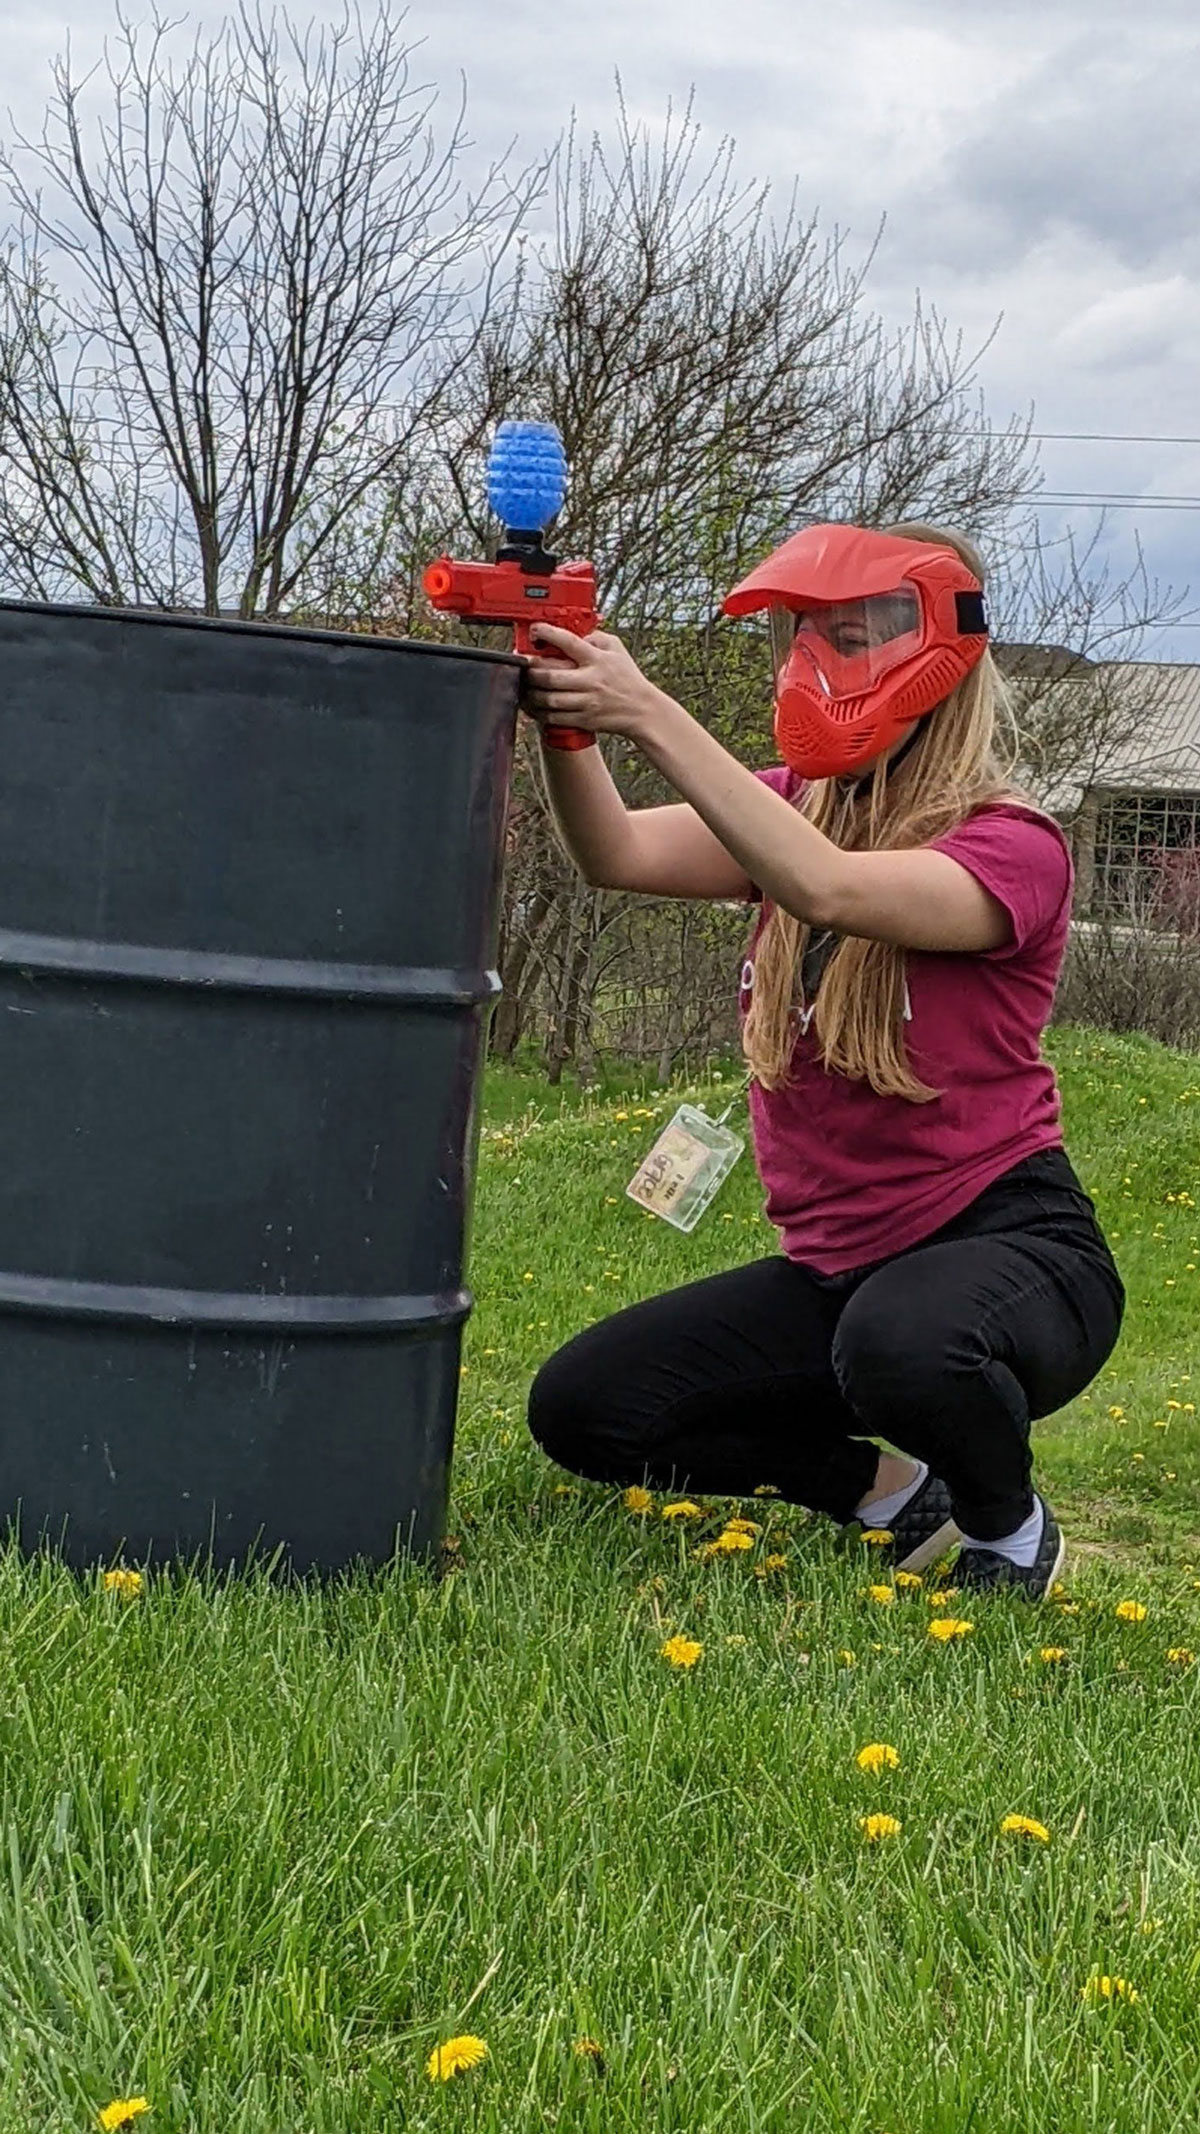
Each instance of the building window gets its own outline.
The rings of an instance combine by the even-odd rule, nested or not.
[[[1154,916],[1169,923],[1172,898],[1186,893],[1186,885],[1200,861],[1200,791],[1164,793],[1099,792],[1095,794],[1095,828],[1089,904],[1092,914],[1134,918]],[[1184,853],[1197,855],[1195,860],[1183,859]],[[1182,855],[1174,864],[1168,855]]]

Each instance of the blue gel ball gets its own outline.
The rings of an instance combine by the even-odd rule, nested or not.
[[[567,466],[562,439],[556,425],[529,421],[504,421],[497,429],[487,467],[488,500],[494,512],[507,528],[542,532],[560,511],[566,494]]]

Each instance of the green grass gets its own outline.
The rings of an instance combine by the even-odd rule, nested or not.
[[[699,1564],[692,1552],[731,1507],[680,1528],[557,1475],[526,1441],[522,1397],[536,1359],[589,1316],[771,1246],[747,1160],[690,1240],[639,1214],[622,1189],[668,1100],[543,1095],[519,1078],[496,1082],[483,1146],[475,1254],[480,1307],[471,1333],[447,1575],[405,1569],[322,1588],[162,1580],[128,1603],[50,1565],[0,1558],[0,1738],[4,1783],[0,1908],[0,2134],[67,2134],[115,2096],[148,2096],[147,2134],[391,2134],[397,2129],[731,2132],[847,2128],[859,2134],[1174,2133],[1200,2119],[1200,1670],[1169,1662],[1168,1647],[1200,1647],[1199,1432],[1192,1412],[1200,1203],[1200,1064],[1137,1042],[1066,1033],[1056,1040],[1075,1159],[1117,1241],[1131,1299],[1123,1345],[1093,1392],[1038,1432],[1045,1483],[1078,1544],[1068,1612],[989,1603],[960,1644],[932,1642],[927,1591],[873,1603],[867,1556],[839,1554],[826,1527],[771,1499],[750,1502],[765,1531],[745,1555]],[[488,2062],[442,2086],[423,2072],[432,2045],[460,2030],[486,2038]],[[1082,1994],[1097,1971],[1131,1980],[1139,2000],[1090,2007]],[[869,1740],[896,1746],[901,1767],[872,1780],[853,1761]],[[692,1672],[671,1670],[659,1648],[677,1630],[704,1646]],[[868,1847],[858,1818],[878,1808],[901,1820],[899,1836]],[[1010,1811],[1047,1824],[1049,1845],[998,1834]],[[584,2034],[602,2043],[604,2071],[571,2049]],[[1145,1603],[1144,1623],[1117,1620],[1121,1597]]]

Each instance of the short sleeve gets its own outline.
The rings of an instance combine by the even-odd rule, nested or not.
[[[803,789],[804,783],[787,765],[775,765],[755,770],[754,776],[771,789],[790,801],[795,800]]]
[[[951,831],[932,841],[931,849],[942,851],[964,867],[1004,908],[1010,920],[1012,938],[988,953],[995,958],[1013,957],[1053,936],[1068,923],[1074,876],[1068,844],[1058,825],[1049,817],[1030,809],[1007,804],[983,808]]]
[[[756,770],[753,776],[793,804],[805,789],[804,781],[786,765],[776,765]],[[746,902],[760,906],[763,900],[761,890],[753,884]]]

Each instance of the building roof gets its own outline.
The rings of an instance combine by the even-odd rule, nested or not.
[[[1141,698],[1147,708],[1136,733],[1115,743],[1106,756],[1097,784],[1107,789],[1151,791],[1200,790],[1200,665],[1162,662],[1108,662],[1099,671]]]
[[[1078,679],[1095,669],[1096,663],[1084,655],[1063,647],[1034,642],[1006,641],[996,640],[991,647],[993,657],[1003,673],[1011,677],[1042,679]]]

